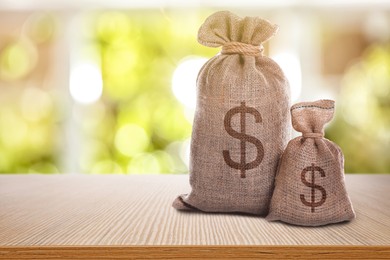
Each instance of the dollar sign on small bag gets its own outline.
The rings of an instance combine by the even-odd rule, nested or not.
[[[325,177],[325,171],[320,167],[314,165],[316,164],[312,164],[312,165],[305,168],[303,170],[301,173],[301,180],[305,186],[311,187],[311,200],[310,202],[306,201],[304,194],[300,194],[300,198],[302,203],[307,206],[311,207],[311,212],[313,213],[315,212],[315,208],[321,206],[325,201],[327,196],[326,191],[322,186],[315,184],[315,172],[319,172],[321,177]],[[321,199],[317,202],[316,203],[315,192],[316,189],[320,191],[322,196],[321,195]],[[309,183],[306,179],[306,174],[307,172],[311,172],[312,177],[310,182]]]
[[[245,179],[246,175],[246,170],[250,170],[259,166],[263,159],[264,155],[264,150],[261,141],[254,137],[246,134],[246,114],[248,113],[253,115],[256,123],[260,123],[262,119],[261,115],[255,108],[246,106],[245,102],[241,102],[241,105],[233,108],[229,110],[226,114],[224,118],[224,125],[225,129],[229,135],[241,141],[241,145],[240,150],[241,153],[240,162],[236,162],[231,159],[229,150],[223,150],[223,157],[227,165],[232,168],[240,170],[240,177]],[[257,149],[257,154],[255,160],[247,163],[246,160],[247,151],[246,150],[246,143],[248,142],[252,143]],[[240,114],[240,131],[238,132],[232,128],[231,123],[232,119],[235,114]]]

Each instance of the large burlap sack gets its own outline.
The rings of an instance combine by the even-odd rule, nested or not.
[[[268,220],[280,220],[292,224],[307,226],[316,226],[345,221],[353,219],[355,215],[345,187],[344,178],[344,158],[341,149],[334,143],[324,138],[324,125],[332,119],[334,112],[334,101],[328,100],[321,100],[314,102],[306,102],[295,104],[291,109],[293,128],[302,133],[301,137],[297,137],[290,141],[281,158],[279,168],[275,182],[275,189],[272,198]]]
[[[278,160],[291,135],[289,108],[289,86],[286,78],[278,65],[272,60],[262,54],[262,44],[276,33],[278,27],[262,19],[254,17],[241,18],[229,12],[217,12],[209,17],[200,28],[197,41],[206,46],[213,47],[223,46],[221,53],[210,59],[202,68],[197,78],[197,106],[195,114],[192,136],[190,162],[190,182],[192,189],[191,193],[179,196],[173,203],[173,208],[185,210],[198,210],[210,212],[242,212],[256,214],[266,214],[270,201]]]

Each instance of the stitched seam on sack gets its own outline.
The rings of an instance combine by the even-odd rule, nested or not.
[[[294,107],[290,109],[293,110],[303,108],[316,108],[323,109],[327,110],[334,109],[334,107],[323,107],[312,105],[306,105],[304,106]]]

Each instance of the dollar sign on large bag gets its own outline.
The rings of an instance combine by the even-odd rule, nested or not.
[[[241,141],[241,149],[240,162],[238,163],[231,159],[229,150],[223,150],[223,157],[226,163],[232,168],[240,170],[241,174],[241,178],[245,178],[246,176],[245,172],[258,166],[261,162],[264,156],[264,151],[262,143],[256,138],[245,133],[246,127],[246,114],[248,113],[253,115],[256,123],[260,123],[262,119],[260,114],[257,110],[252,107],[247,107],[245,102],[241,102],[241,106],[236,107],[229,110],[225,116],[224,121],[224,126],[226,131],[233,137]],[[251,162],[246,163],[246,142],[249,142],[256,146],[257,150],[257,154],[255,159]],[[239,114],[240,118],[240,132],[238,132],[232,128],[231,123],[232,119],[235,114]]]
[[[311,197],[310,195],[311,200],[308,202],[306,199],[304,194],[300,194],[300,198],[303,204],[307,206],[311,207],[311,212],[313,213],[315,212],[315,208],[321,206],[326,200],[326,195],[327,197],[326,190],[321,186],[316,184],[315,179],[315,173],[318,171],[321,177],[325,177],[325,173],[323,169],[320,167],[314,165],[316,164],[312,164],[312,165],[305,168],[303,170],[301,174],[301,180],[304,184],[305,185],[311,188]],[[316,189],[320,191],[321,193],[321,199],[317,202],[316,199],[315,193]],[[307,181],[306,176],[306,172],[311,172],[311,182]]]
[[[263,19],[256,17],[239,17],[229,12],[223,11],[211,15],[201,26],[198,33],[198,42],[209,47],[222,47],[221,52],[208,60],[201,69],[197,78],[197,102],[193,124],[190,153],[189,174],[191,192],[179,195],[173,202],[173,207],[180,210],[197,210],[209,212],[238,212],[262,215],[267,213],[272,193],[278,159],[291,136],[291,130],[289,110],[289,87],[287,79],[278,64],[264,54],[262,45],[276,33],[278,27]]]

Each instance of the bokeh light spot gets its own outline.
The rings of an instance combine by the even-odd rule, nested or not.
[[[84,104],[89,104],[94,102],[98,100],[102,94],[103,88],[103,84],[101,72],[99,67],[96,63],[85,62],[74,65],[71,69],[70,82],[70,93],[73,99],[77,102]]]
[[[102,160],[104,161],[100,161],[93,166],[92,168],[92,172],[98,174],[117,173],[123,173],[123,171],[120,165],[115,162],[111,160]]]
[[[128,173],[134,173],[141,174],[146,173],[150,174],[155,173],[159,173],[160,171],[160,164],[158,159],[154,154],[148,153],[144,153],[146,154],[140,154],[134,157],[130,162],[127,169]]]
[[[6,147],[11,150],[18,150],[24,147],[27,136],[29,131],[28,126],[24,120],[13,111],[10,109],[3,109],[0,119],[0,142]]]
[[[26,22],[24,28],[27,35],[35,42],[39,44],[44,43],[48,41],[52,38],[56,28],[55,24],[55,20],[53,16],[47,13],[38,13],[29,17],[29,18]]]
[[[128,16],[122,13],[118,12],[108,12],[101,14],[97,21],[97,34],[101,40],[105,41],[109,41],[113,42],[119,38],[126,37],[129,32],[130,28],[130,21]]]
[[[0,54],[0,77],[5,80],[17,80],[22,78],[29,74],[35,66],[37,61],[38,56],[36,48],[29,41],[25,40],[17,40],[6,45]]]
[[[110,156],[109,151],[109,149],[105,143],[97,139],[90,139],[92,140],[85,141],[83,150],[82,150],[80,163],[81,169],[84,172],[89,172],[95,164],[95,162],[100,161],[104,161],[109,160]]]
[[[137,125],[133,124],[127,124],[119,128],[115,136],[115,145],[116,149],[124,155],[131,157],[146,150],[149,144],[149,138],[145,130],[141,127]]]
[[[198,74],[200,70],[207,60],[206,58],[192,57],[188,57],[183,60],[178,66],[175,70],[172,77],[172,89],[173,93],[178,100],[185,106],[194,110],[196,105],[196,81]]]
[[[284,53],[280,53],[272,57],[275,61],[280,66],[288,80],[290,85],[291,97],[291,101],[295,101],[299,98],[301,94],[302,84],[302,79],[301,66],[300,61],[296,54],[285,52]]]
[[[45,118],[49,116],[53,109],[53,102],[50,95],[46,92],[38,88],[27,88],[23,93],[20,104],[21,110],[23,117],[30,121],[38,121]]]

